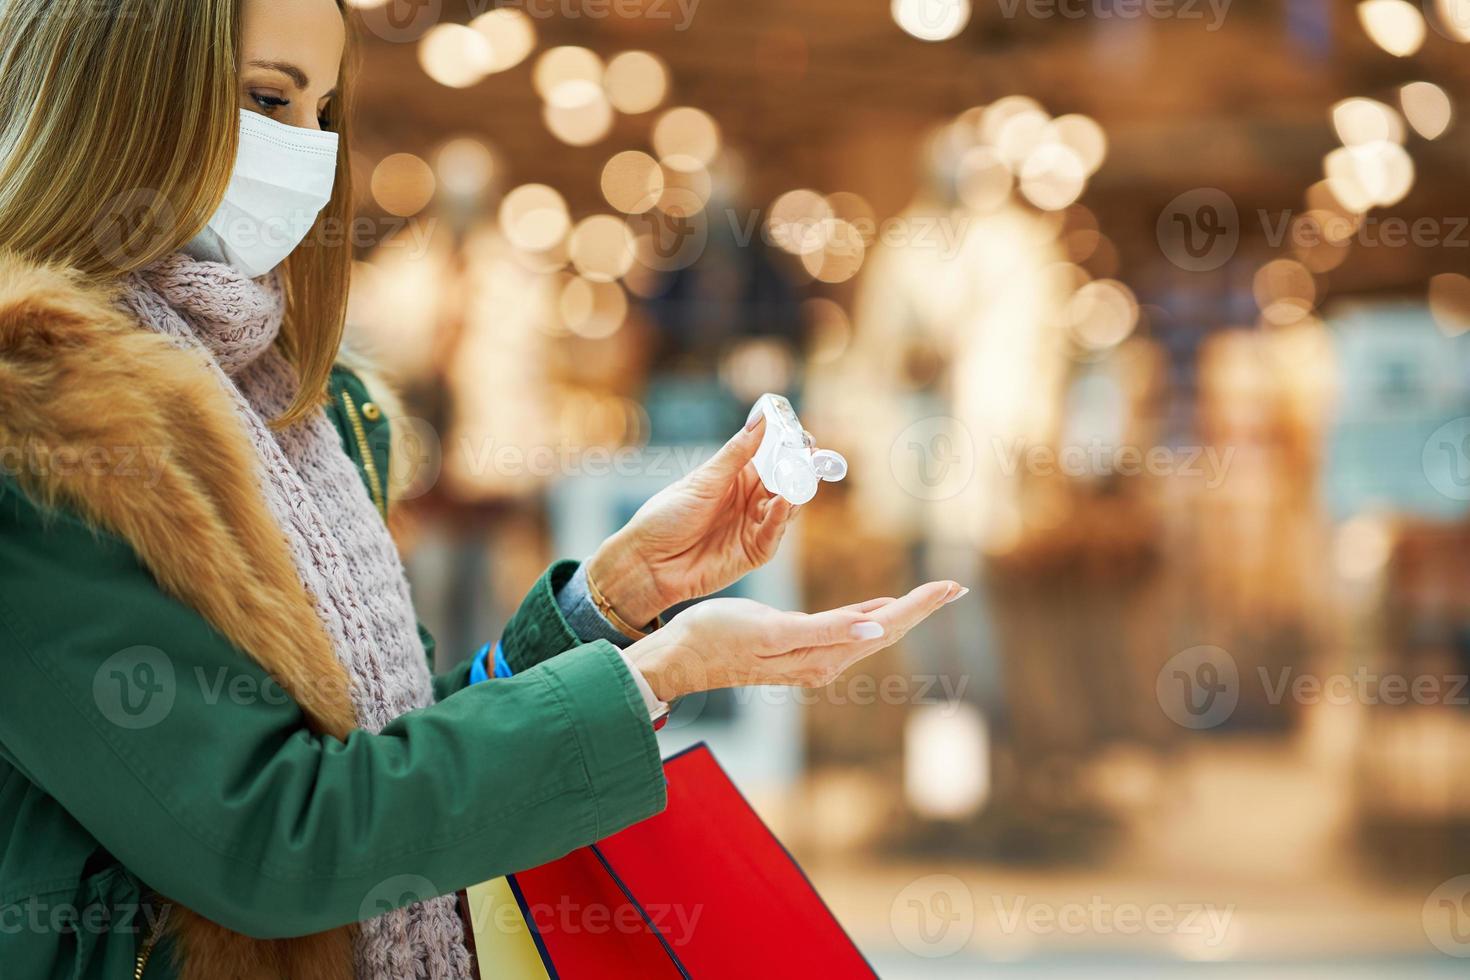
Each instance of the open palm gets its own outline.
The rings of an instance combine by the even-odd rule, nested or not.
[[[880,598],[816,614],[782,611],[745,599],[713,599],[682,612],[666,628],[634,644],[628,651],[631,661],[642,672],[659,698],[666,701],[701,691],[758,685],[779,685],[812,688],[827,685],[853,664],[899,641],[942,606],[964,595],[966,590],[952,580],[928,583],[897,599]]]

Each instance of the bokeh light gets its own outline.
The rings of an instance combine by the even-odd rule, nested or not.
[[[1304,264],[1291,259],[1277,259],[1263,265],[1256,273],[1253,280],[1253,294],[1260,309],[1264,312],[1269,311],[1274,305],[1284,303],[1302,310],[1303,314],[1310,312],[1317,301],[1317,287],[1314,275]]]
[[[493,153],[483,141],[472,137],[462,137],[447,141],[438,151],[435,161],[435,170],[440,185],[449,194],[464,198],[475,198],[484,193],[491,185],[495,177],[496,166]]]
[[[617,55],[607,65],[603,84],[610,102],[618,112],[631,115],[648,112],[658,107],[666,98],[669,84],[668,68],[657,56],[641,51],[628,51]]]
[[[1435,22],[1437,27],[1453,40],[1461,42],[1470,42],[1470,6],[1462,0],[1434,0],[1435,8]]]
[[[1404,114],[1410,125],[1418,135],[1429,140],[1435,140],[1445,133],[1453,121],[1453,106],[1447,93],[1439,86],[1427,81],[1407,83],[1400,90],[1400,100]]]
[[[926,41],[943,41],[957,36],[969,22],[972,13],[970,0],[892,0],[891,10],[893,19],[902,30],[916,38]]]
[[[1347,258],[1351,245],[1351,236],[1357,225],[1336,211],[1314,211],[1295,216],[1288,231],[1293,253],[1301,263],[1314,273],[1325,273],[1340,266]]]
[[[530,252],[545,252],[556,247],[570,231],[570,220],[564,198],[551,187],[541,184],[527,184],[516,188],[506,195],[499,208],[499,220],[504,234],[517,248]]]
[[[560,46],[549,49],[539,57],[533,71],[533,86],[538,94],[544,101],[553,102],[557,100],[557,90],[567,84],[584,83],[601,88],[605,70],[602,60],[593,52],[586,48],[573,46]],[[564,102],[577,103],[585,101],[585,96],[562,97]]]
[[[1364,0],[1357,6],[1357,14],[1364,29],[1372,41],[1387,52],[1397,57],[1405,57],[1415,54],[1424,43],[1427,27],[1420,10],[1406,0]]]
[[[543,119],[549,131],[560,141],[573,146],[588,146],[603,140],[611,131],[614,121],[614,112],[603,91],[598,85],[574,79],[558,85],[550,99],[543,105]]]
[[[574,146],[587,146],[599,142],[609,134],[614,122],[614,112],[603,87],[604,67],[600,58],[589,49],[573,46],[559,46],[546,51],[538,60],[533,71],[533,86],[544,102],[542,112],[543,121],[553,136],[562,142]]]
[[[1006,117],[997,128],[994,141],[996,152],[1012,171],[1019,173],[1026,162],[1039,148],[1051,142],[1050,119],[1046,113],[1038,109],[1033,110],[1023,109]]]
[[[1393,108],[1376,100],[1358,97],[1341,100],[1333,106],[1331,112],[1334,128],[1344,146],[1360,145],[1380,141],[1403,143],[1405,138],[1405,127],[1402,119]]]
[[[796,369],[795,353],[787,342],[778,338],[761,337],[742,340],[734,344],[721,359],[719,374],[723,383],[740,401],[752,403],[766,392],[780,392],[788,389]]]
[[[1253,293],[1261,314],[1262,321],[1271,326],[1286,327],[1301,323],[1312,314],[1317,298],[1317,284],[1312,271],[1302,262],[1291,259],[1276,259],[1258,269],[1253,281]]]
[[[623,289],[615,282],[595,282],[579,276],[572,276],[567,278],[559,296],[558,307],[563,324],[572,333],[587,339],[602,339],[612,336],[623,326],[628,314],[628,301]]]
[[[766,226],[772,242],[789,253],[803,256],[818,253],[825,247],[834,216],[831,205],[821,194],[809,189],[799,189],[784,193],[772,203]]]
[[[1361,212],[1372,206],[1391,206],[1401,201],[1412,189],[1415,173],[1413,160],[1402,146],[1386,140],[1339,148],[1329,153],[1325,162],[1325,172],[1333,194],[1349,208]]]
[[[1106,133],[1096,121],[1085,115],[1071,114],[1056,118],[1051,125],[1053,138],[1072,150],[1082,164],[1086,174],[1090,176],[1100,169],[1106,157],[1107,149]]]
[[[422,158],[410,153],[397,153],[384,158],[372,172],[371,188],[374,199],[388,213],[402,217],[409,217],[422,211],[434,197],[436,190],[436,181],[433,169]]]
[[[483,36],[490,46],[490,73],[503,72],[521,63],[535,48],[537,41],[536,30],[530,17],[523,11],[510,8],[491,9],[472,20],[469,26]]]
[[[480,33],[464,25],[454,24],[439,24],[430,29],[420,40],[418,51],[420,63],[426,74],[436,82],[451,88],[466,88],[482,81],[494,66],[494,55],[489,41]]]
[[[1115,280],[1093,280],[1082,285],[1071,298],[1066,307],[1066,319],[1074,337],[1083,347],[1093,351],[1101,351],[1115,346],[1127,338],[1137,326],[1139,311],[1135,296],[1127,286]]]
[[[975,212],[984,213],[994,210],[1009,200],[1014,184],[1014,175],[990,146],[977,146],[967,151],[960,161],[957,174],[957,189],[960,199]]]
[[[862,266],[866,253],[865,241],[859,229],[850,222],[837,218],[832,218],[824,222],[821,234],[822,244],[819,249],[801,254],[802,263],[809,274],[818,281],[833,284],[845,282],[857,275]]]
[[[708,167],[719,153],[721,140],[718,125],[707,113],[693,107],[677,107],[660,116],[653,130],[652,141],[656,154],[667,164],[675,160],[690,161],[700,167]],[[688,169],[687,165],[678,169]]]
[[[1002,129],[1013,117],[1021,115],[1039,115],[1045,119],[1046,114],[1040,103],[1032,97],[1020,95],[1003,96],[981,110],[978,123],[979,137],[982,142],[994,146],[998,145]]]
[[[657,202],[657,210],[673,218],[689,218],[702,212],[708,203],[713,191],[713,178],[709,171],[691,157],[675,155],[660,161],[664,188]]]
[[[1470,277],[1457,273],[1444,273],[1432,277],[1429,283],[1427,297],[1431,313],[1439,329],[1447,336],[1453,337],[1470,332]]]
[[[591,282],[610,282],[620,278],[628,272],[634,261],[634,237],[624,220],[613,215],[595,215],[580,221],[572,231],[569,242],[569,256],[577,271]]]
[[[1063,209],[1075,202],[1086,186],[1086,166],[1071,147],[1058,143],[1044,143],[1032,152],[1021,168],[1020,187],[1022,195],[1034,205],[1045,210],[1054,211]]]
[[[644,213],[656,205],[664,192],[665,184],[663,167],[654,158],[640,151],[628,150],[614,155],[604,167],[601,177],[601,189],[604,197],[611,206],[626,214]]]

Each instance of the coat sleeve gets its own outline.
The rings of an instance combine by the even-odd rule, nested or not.
[[[557,596],[579,567],[577,562],[568,560],[555,563],[536,581],[503,631],[500,643],[508,664],[516,674],[529,670],[567,652],[582,647],[584,643],[563,612]],[[468,682],[471,659],[435,677],[436,694],[442,699],[465,687]],[[431,637],[425,644],[432,644]]]
[[[552,859],[662,810],[666,794],[657,746],[639,691],[615,647],[602,642],[568,649],[512,678],[457,691],[437,705],[403,716],[377,735],[356,731],[345,742],[311,733],[302,712],[259,668],[190,609],[162,592],[125,543],[61,514],[44,514],[0,480],[0,745],[110,853],[153,889],[236,931],[263,938],[310,934],[381,913],[386,906],[457,889]],[[527,661],[552,648],[552,638],[537,639],[530,619],[509,640]]]

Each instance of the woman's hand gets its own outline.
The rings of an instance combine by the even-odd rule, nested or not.
[[[931,582],[898,599],[882,598],[818,614],[782,612],[752,601],[740,599],[714,599],[685,610],[661,630],[632,645],[626,653],[657,695],[663,702],[703,691],[742,686],[779,685],[809,688],[828,685],[853,664],[901,640],[914,627],[943,606],[968,592],[955,582]]]
[[[650,499],[624,528],[611,537],[587,563],[588,575],[619,616],[629,624],[640,628],[677,603],[715,593],[773,558],[791,520],[799,509],[766,491],[751,461],[762,442],[764,418],[731,439],[710,461]]]

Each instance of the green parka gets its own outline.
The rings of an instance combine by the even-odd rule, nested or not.
[[[18,452],[0,465],[0,979],[106,980],[132,976],[164,895],[231,931],[266,940],[328,931],[406,903],[545,862],[660,811],[666,796],[657,746],[642,699],[618,651],[605,642],[582,645],[560,614],[553,592],[576,566],[556,564],[536,583],[500,640],[516,677],[468,687],[468,662],[436,678],[437,705],[403,716],[377,735],[354,731],[346,740],[313,733],[301,707],[191,606],[168,594],[123,537],[97,528],[69,509],[39,504],[12,470],[34,458]],[[340,369],[333,375],[329,412],[375,500],[386,491],[388,421],[355,375]],[[35,368],[25,323],[15,324],[16,295],[34,292],[29,273],[0,267],[0,451],[20,437],[5,427],[7,370]],[[176,977],[167,939],[148,961],[147,980]]]

